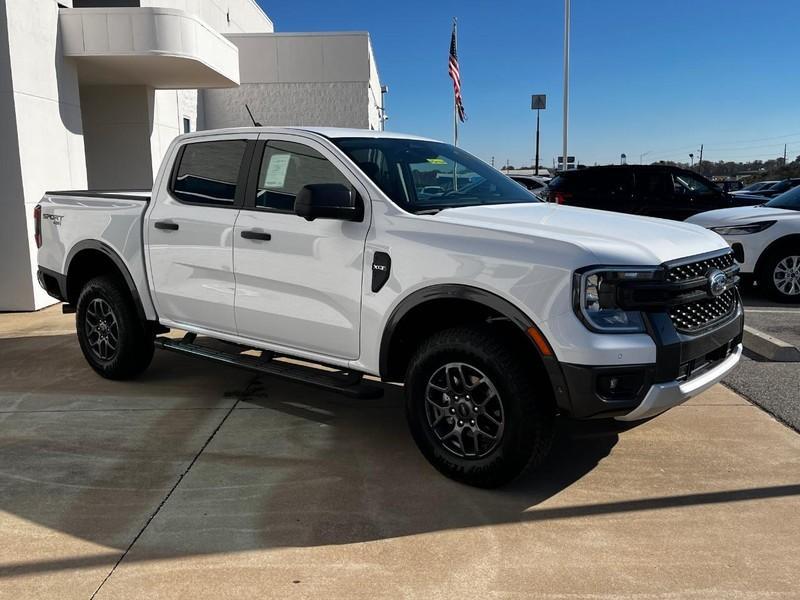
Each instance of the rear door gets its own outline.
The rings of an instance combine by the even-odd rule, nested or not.
[[[257,134],[245,135],[236,134],[197,138],[179,147],[169,180],[161,184],[145,224],[145,239],[150,261],[149,273],[154,302],[161,320],[179,325],[187,325],[235,335],[236,329],[234,314],[235,282],[233,270],[233,231],[244,197],[247,167],[255,145]]]
[[[370,205],[366,190],[343,160],[326,146],[314,139],[288,134],[265,134],[256,146],[245,205],[236,224],[233,238],[235,269],[237,282],[235,315],[240,336],[298,350],[353,360],[358,357],[363,264],[366,238],[371,216]],[[355,189],[363,200],[365,208],[363,222],[353,222],[330,219],[305,220],[294,213],[295,195],[307,184],[342,184]]]
[[[566,202],[569,204],[603,210],[619,212],[631,212],[633,208],[631,203],[632,185],[632,174],[627,170],[609,169],[586,170],[573,180],[573,199]]]

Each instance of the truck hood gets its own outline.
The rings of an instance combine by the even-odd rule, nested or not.
[[[594,264],[640,265],[652,265],[727,248],[725,241],[717,234],[698,226],[674,221],[546,203],[526,203],[444,209],[433,218],[451,223],[527,236],[533,239],[546,240],[550,239],[572,244],[592,254]]]
[[[772,220],[789,218],[798,216],[799,212],[795,211],[777,208],[772,208],[765,206],[748,206],[709,211],[692,216],[686,221],[706,227],[752,223],[765,220]]]

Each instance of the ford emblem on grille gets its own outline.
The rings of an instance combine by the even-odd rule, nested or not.
[[[727,287],[728,277],[722,270],[714,269],[708,273],[709,290],[712,296],[717,297],[724,293]]]

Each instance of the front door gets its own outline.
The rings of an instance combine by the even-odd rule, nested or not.
[[[159,183],[161,190],[155,190],[152,205],[145,221],[145,241],[149,256],[149,271],[154,300],[160,319],[178,325],[185,325],[236,335],[234,315],[235,281],[233,271],[233,230],[244,196],[247,160],[252,154],[256,135],[251,135],[249,140],[244,136],[211,136],[187,143],[178,149],[175,166],[168,182]]]
[[[358,358],[362,277],[365,243],[371,213],[366,191],[343,162],[321,143],[306,138],[274,134],[260,141],[256,147],[246,201],[236,224],[233,238],[236,285],[235,317],[240,336],[294,349],[345,359]],[[361,223],[322,218],[310,222],[294,214],[294,199],[301,188],[309,184],[342,184],[355,189],[365,201],[365,213]]]

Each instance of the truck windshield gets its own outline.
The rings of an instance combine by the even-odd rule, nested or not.
[[[434,213],[441,209],[481,205],[540,202],[536,196],[492,167],[471,155],[451,145],[432,141],[389,138],[341,138],[333,140],[390,199],[409,212],[420,213]]]
[[[766,203],[766,207],[792,210],[800,210],[800,185],[791,190],[783,193]]]

